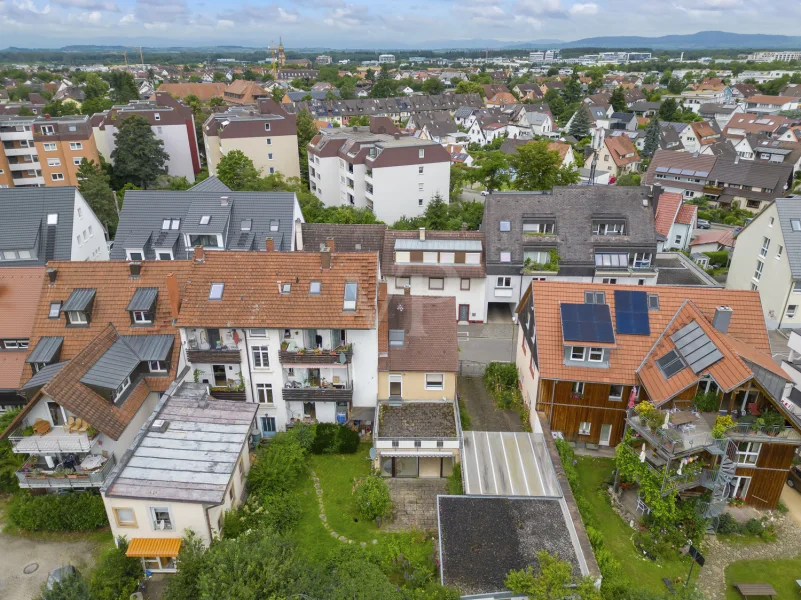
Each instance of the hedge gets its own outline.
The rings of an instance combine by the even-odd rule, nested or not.
[[[13,497],[7,512],[9,522],[20,529],[30,531],[84,531],[93,530],[109,526],[104,504],[100,495],[90,491],[55,495],[51,494],[33,496],[27,491],[22,491]]]

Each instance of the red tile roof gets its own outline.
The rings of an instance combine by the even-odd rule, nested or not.
[[[32,333],[36,311],[41,293],[45,267],[7,267],[0,269],[0,339],[30,339]],[[24,350],[0,350],[0,390],[17,390],[24,366],[24,360],[28,353]]]
[[[686,225],[692,225],[697,219],[697,215],[698,207],[690,204],[682,204],[676,217],[675,222]]]
[[[710,229],[699,234],[690,242],[690,246],[692,246],[704,244],[717,243],[723,246],[730,247],[734,247],[734,237],[732,231],[728,229],[724,230],[714,229]]]
[[[659,197],[657,209],[655,217],[655,229],[658,234],[667,237],[681,207],[682,203],[682,198],[681,194],[675,193],[662,193]]]
[[[639,162],[640,158],[635,147],[629,138],[625,136],[606,138],[605,143],[615,163],[618,167],[623,167],[633,163]]]

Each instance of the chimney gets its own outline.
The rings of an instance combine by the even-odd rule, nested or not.
[[[399,140],[400,138],[400,134],[399,132],[395,132],[393,135],[393,136],[395,140]]]
[[[335,239],[332,237],[327,237],[326,240],[326,246],[331,253],[335,253]]]
[[[658,206],[660,197],[664,190],[664,188],[659,184],[655,184],[652,188],[652,195],[651,197],[652,209],[655,216]]]
[[[51,119],[51,115],[49,114],[45,114],[44,116],[46,120],[50,120]]]
[[[193,255],[193,259],[195,263],[204,263],[204,249],[202,245],[198,245],[194,247]]]
[[[57,269],[55,268],[48,268],[46,271],[49,281],[49,285],[52,286],[54,285],[56,280],[57,274]]]
[[[321,268],[324,270],[329,270],[331,267],[331,254],[330,250],[326,249],[321,251],[320,255],[321,263]]]
[[[273,238],[266,238],[265,241],[265,248],[266,252],[274,252],[275,248],[274,247],[274,242]]]
[[[407,286],[404,286],[404,296],[410,296],[411,294],[411,288],[408,284]]]
[[[738,153],[735,158],[734,164],[738,164],[740,159],[740,157],[739,153]]]
[[[461,230],[462,232],[466,232],[467,230],[467,223],[463,222],[461,225]]]
[[[294,223],[295,241],[295,251],[304,251],[304,243],[302,229],[302,223],[299,217]]]
[[[378,293],[378,349],[379,355],[387,356],[388,350],[388,322],[389,302],[387,292],[387,280],[382,278],[379,282]]]
[[[420,227],[419,230],[419,240],[421,241],[425,241],[426,239],[426,231],[425,227]]]
[[[715,309],[712,324],[714,328],[722,333],[728,333],[731,318],[733,311],[729,306],[720,306]]]
[[[131,278],[139,278],[141,271],[141,262],[130,262],[129,264],[130,274]]]
[[[170,304],[171,314],[173,318],[178,318],[181,305],[181,301],[179,291],[176,275],[173,273],[169,273],[166,277],[166,282],[169,302]]]
[[[221,196],[220,199],[220,205],[223,206],[228,206],[229,204],[229,197],[227,196]]]

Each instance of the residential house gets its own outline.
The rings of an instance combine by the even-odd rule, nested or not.
[[[765,139],[753,134],[749,134],[742,138],[730,141],[738,157],[744,160],[764,161],[773,164],[789,164],[793,166],[794,174],[801,170],[801,144],[793,142],[786,142],[779,140]]]
[[[631,111],[637,115],[650,118],[657,114],[661,105],[661,102],[650,102],[641,100],[631,104],[629,107]]]
[[[250,105],[257,104],[258,100],[269,98],[271,97],[264,88],[254,81],[242,80],[234,80],[227,86],[223,92],[223,98],[228,104],[237,105]]]
[[[716,121],[697,121],[689,124],[683,131],[681,135],[681,140],[686,152],[694,153],[701,152],[708,146],[721,141],[721,133]]]
[[[516,97],[510,92],[506,91],[507,92],[495,92],[492,96],[488,96],[486,100],[486,104],[488,107],[493,106],[503,106],[512,104],[516,104],[518,101]]]
[[[637,286],[606,286],[557,282],[534,282],[518,304],[519,340],[517,359],[523,394],[532,409],[544,414],[552,432],[571,442],[614,447],[623,440],[625,428],[639,435],[631,447],[624,441],[624,451],[643,457],[656,470],[664,495],[691,489],[712,491],[711,501],[703,507],[705,517],[715,520],[731,498],[743,498],[748,505],[772,509],[778,501],[796,448],[801,444],[798,421],[780,403],[788,377],[774,361],[755,292],[666,286],[647,291]],[[652,430],[639,415],[638,402],[664,411],[664,427]],[[719,437],[710,435],[718,414],[726,414],[736,422]],[[715,412],[699,414],[691,412],[697,395],[713,398]],[[700,464],[692,469],[687,463],[698,460]]]
[[[626,101],[627,107],[632,108],[636,104],[647,100],[645,93],[639,88],[630,88],[625,90],[624,95]]]
[[[602,128],[605,129],[610,129],[610,119],[613,113],[612,105],[606,104],[589,104],[583,103],[579,110],[583,110],[587,113],[590,123],[590,129]],[[563,129],[565,131],[570,131],[575,116],[575,112]]]
[[[555,151],[559,153],[562,167],[569,167],[577,165],[572,145],[562,142],[548,142],[548,150]],[[517,149],[521,146],[532,142],[532,140],[506,139],[503,143],[500,149],[503,153],[508,155],[517,154]]]
[[[533,278],[644,285],[655,285],[657,273],[652,265],[658,245],[654,227],[654,215],[660,189],[655,188],[652,195],[643,187],[583,186],[579,187],[555,187],[552,192],[496,192],[486,198],[482,230],[486,236],[486,302],[488,312],[509,310],[517,303]]]
[[[785,130],[784,128],[791,125],[792,121],[783,116],[762,116],[751,113],[735,114],[730,120],[723,132],[723,136],[730,139],[741,138],[748,134],[758,134],[770,138],[778,138]]]
[[[319,252],[326,248],[333,249],[334,244],[337,252],[363,252],[375,254],[379,253],[379,265],[384,246],[384,237],[388,227],[383,224],[337,224],[315,223],[303,223],[295,222],[295,247],[297,251],[304,251]]]
[[[597,162],[597,169],[609,172],[612,177],[616,178],[628,173],[635,173],[639,171],[640,161],[640,157],[631,140],[626,136],[621,136],[617,137],[605,137],[602,148],[598,153]],[[595,158],[591,153],[585,160],[584,168],[590,169]]]
[[[735,243],[735,238],[731,229],[711,229],[701,232],[690,240],[690,250],[692,254],[702,254],[708,252],[718,252],[725,251],[730,254],[733,250]]]
[[[447,202],[450,182],[450,155],[439,143],[415,137],[403,136],[386,120],[372,118],[370,126],[324,129],[312,139],[308,147],[310,190],[327,206],[348,205],[371,209],[379,220],[392,224],[402,217],[422,214],[431,199],[439,195]]]
[[[53,95],[53,101],[57,101],[60,100],[64,102],[70,102],[74,103],[79,107],[85,99],[85,93],[83,89],[79,87],[62,83],[57,91]]]
[[[657,247],[659,252],[674,250],[684,251],[688,248],[692,234],[697,224],[697,206],[687,204],[683,204],[683,194],[666,192],[660,195],[655,218],[655,229],[658,241]]]
[[[258,407],[253,404],[212,398],[206,385],[187,382],[170,386],[138,433],[129,449],[121,458],[117,467],[100,490],[115,540],[121,536],[128,541],[126,556],[141,559],[143,569],[156,573],[176,573],[183,532],[191,529],[206,546],[224,536],[223,524],[225,513],[238,507],[244,498],[246,477],[251,465],[248,445]]]
[[[297,422],[326,422],[371,421],[377,395],[378,346],[376,297],[379,265],[377,254],[329,251],[315,252],[278,252],[267,246],[267,252],[207,252],[196,248],[182,296],[169,296],[180,305],[175,322],[187,351],[187,360],[197,381],[211,386],[212,394],[259,404],[258,428],[267,438]]]
[[[45,271],[44,267],[0,267],[0,305],[3,309],[0,313],[0,413],[16,408],[22,407],[25,403],[24,397],[19,394],[19,389],[38,305]]]
[[[285,178],[300,177],[300,170],[297,146],[297,131],[296,116],[285,111],[282,106],[271,99],[258,100],[258,107],[232,107],[224,112],[212,113],[203,125],[204,144],[208,163],[209,173],[214,175],[223,156],[232,151],[239,150],[252,160],[256,168],[264,176],[275,173],[282,173]]]
[[[126,201],[121,212],[114,246],[111,252],[112,260],[155,260],[160,261],[183,260],[190,258],[195,248],[201,246],[209,251],[228,250],[248,251],[266,249],[266,238],[272,239],[274,249],[290,251],[295,249],[294,224],[296,220],[304,221],[295,193],[286,192],[230,192],[215,178],[211,181],[224,190],[204,188],[181,191],[157,190],[132,190],[126,193]]]
[[[164,143],[163,149],[169,156],[166,166],[168,174],[179,177],[186,177],[189,182],[194,182],[196,174],[200,172],[200,159],[193,112],[189,107],[166,92],[155,92],[155,100],[133,101],[126,105],[118,105],[102,113],[97,113],[91,118],[91,122],[98,152],[107,161],[112,162],[112,154],[116,147],[116,135],[123,119],[135,115],[147,120],[155,136]]]
[[[338,89],[334,88],[333,90],[327,90],[323,91],[315,90],[308,91],[304,90],[297,91],[287,90],[281,100],[282,104],[287,104],[291,102],[298,102],[309,97],[313,100],[321,101],[332,97],[335,98],[340,98],[340,93]]]
[[[226,86],[224,83],[192,83],[186,82],[184,83],[164,83],[160,84],[156,91],[161,92],[165,92],[176,98],[182,99],[189,95],[196,95],[204,104],[213,98],[223,98]]]
[[[458,132],[458,127],[448,113],[440,111],[439,112],[423,113],[412,115],[409,119],[404,130],[412,132],[419,132],[419,138],[429,140],[442,144],[446,142],[448,137]]]
[[[738,156],[719,156],[708,178],[706,189],[706,195],[714,199],[715,203],[729,205],[735,202],[742,208],[755,212],[759,211],[776,197],[786,194],[792,184],[793,172],[793,164],[775,164],[768,161],[755,161],[743,160]]]
[[[731,119],[736,114],[741,114],[745,111],[742,104],[722,105],[724,104],[704,104],[700,106],[699,115],[708,121],[714,120],[721,129],[725,128]]]
[[[534,83],[522,83],[516,85],[513,89],[514,92],[518,94],[521,102],[528,100],[535,102],[540,101],[544,98],[544,94],[541,89],[540,86]]]
[[[712,170],[718,160],[716,156],[673,151],[659,149],[653,156],[643,182],[646,185],[660,184],[665,191],[679,193],[686,199],[698,198],[705,195],[705,186]]]
[[[731,104],[733,101],[733,93],[729,87],[722,83],[717,85],[701,85],[697,90],[684,90],[677,99],[684,107],[698,114],[702,105],[707,104]]]
[[[308,82],[315,80],[319,73],[317,70],[309,69],[301,69],[293,68],[291,69],[280,69],[278,72],[278,80],[290,82],[295,79],[302,79]]]
[[[801,126],[787,126],[782,134],[777,138],[781,141],[790,142],[801,142]]]
[[[497,94],[501,93],[501,94],[510,92],[509,88],[503,83],[495,83],[491,84],[481,84],[484,91],[484,95],[486,99],[491,98]]]
[[[638,127],[637,115],[634,113],[627,113],[613,112],[609,120],[609,124],[608,129],[613,130],[617,130],[636,131]]]
[[[53,188],[22,188],[0,189],[0,207],[6,216],[0,223],[0,266],[26,267],[43,266],[49,261],[56,260],[86,261],[91,260],[108,260],[109,253],[103,226],[79,191],[72,187]]]
[[[413,296],[408,289],[401,295],[389,295],[384,281],[379,287],[380,317],[378,355],[378,398],[374,418],[375,468],[385,477],[445,478],[451,474],[455,463],[460,462],[461,433],[459,413],[456,397],[456,383],[458,368],[458,348],[456,324],[452,317],[455,310],[454,299],[450,297]]]
[[[733,99],[740,103],[746,99],[756,95],[760,94],[759,89],[753,84],[738,83],[731,86]]]
[[[188,263],[63,262],[51,261],[41,283],[41,293],[19,388],[29,401],[6,431],[14,452],[31,456],[17,474],[20,487],[33,489],[98,488],[130,445],[140,427],[151,413],[159,398],[183,367],[179,341],[171,320],[173,316],[167,294],[167,274],[180,275]]]
[[[799,103],[799,97],[787,96],[772,96],[759,94],[747,98],[744,103],[747,111],[759,115],[773,115],[783,111],[793,111],[798,109]]]

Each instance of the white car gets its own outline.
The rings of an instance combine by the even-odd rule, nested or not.
[[[480,194],[482,197],[486,197],[490,195],[491,192],[486,190],[482,191],[481,190]]]

